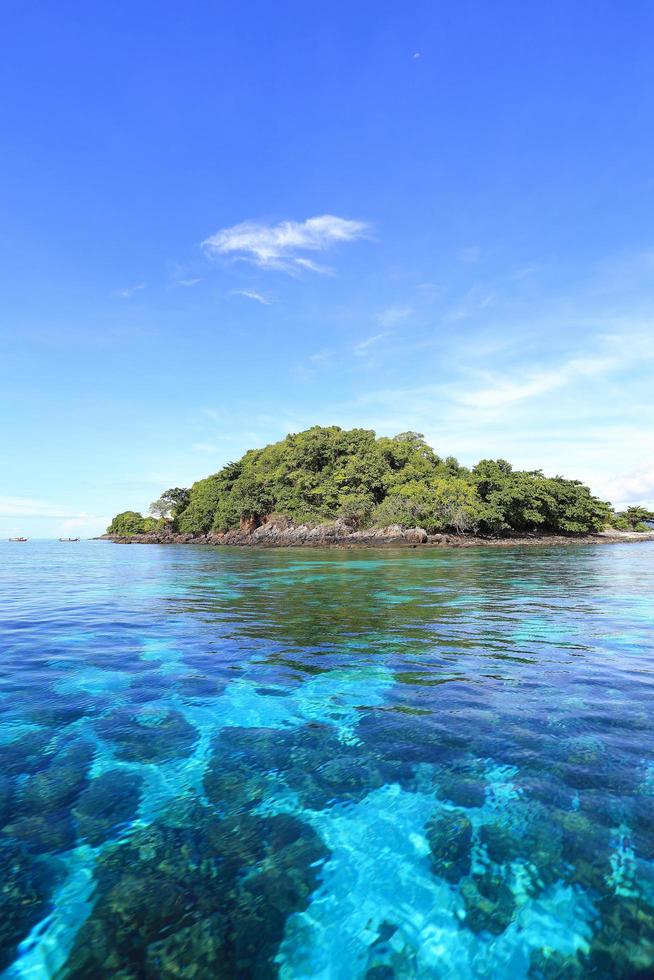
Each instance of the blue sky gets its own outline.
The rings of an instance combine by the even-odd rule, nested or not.
[[[654,502],[654,330],[654,118],[653,8],[649,0],[554,2],[307,2],[57,3],[8,0],[2,9],[0,145],[0,318],[0,534],[97,534],[118,509],[142,509],[169,485],[187,485],[254,447],[316,423],[366,426],[388,435],[410,428],[422,431],[438,451],[469,463],[490,456],[583,479],[613,503]]]

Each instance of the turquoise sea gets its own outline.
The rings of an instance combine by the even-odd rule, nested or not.
[[[430,978],[646,978],[654,974],[654,544],[522,549],[370,551],[252,550],[30,541],[0,544],[0,975],[6,978],[267,978],[332,980]]]

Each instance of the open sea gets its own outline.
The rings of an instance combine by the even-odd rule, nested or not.
[[[408,980],[412,978],[651,978],[654,974],[654,543],[556,548],[374,551],[262,550],[28,541],[0,544],[0,970],[3,979],[280,978],[284,980]]]

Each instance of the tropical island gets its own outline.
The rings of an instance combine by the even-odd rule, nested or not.
[[[262,448],[249,450],[240,460],[226,464],[220,471],[186,488],[170,488],[151,504],[149,517],[130,510],[116,514],[104,536],[118,542],[235,544],[240,545],[323,545],[455,543],[505,543],[559,539],[572,541],[603,536],[604,540],[631,538],[646,534],[654,514],[637,505],[617,514],[578,480],[547,476],[541,471],[516,470],[504,459],[483,459],[470,469],[451,456],[442,459],[418,432],[405,432],[393,437],[377,437],[373,430],[315,426]]]

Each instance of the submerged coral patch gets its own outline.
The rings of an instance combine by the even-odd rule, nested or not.
[[[48,907],[48,900],[53,882],[54,873],[47,865],[31,856],[22,844],[6,840],[0,842],[0,862],[6,874],[0,890],[0,970],[8,967],[14,958],[19,943],[36,923],[42,918]]]
[[[134,773],[117,770],[108,770],[92,780],[78,798],[72,812],[77,824],[79,837],[93,846],[97,846],[115,835],[122,826],[135,817],[140,802],[142,779]]]
[[[117,848],[107,851],[98,863],[95,874],[98,892],[94,910],[80,931],[66,967],[72,975],[104,976],[115,975],[188,976],[189,961],[206,970],[206,975],[237,976],[242,969],[251,975],[267,976],[269,962],[280,942],[287,917],[304,906],[316,883],[317,868],[325,853],[314,831],[303,822],[286,815],[262,818],[246,815],[217,819],[209,809],[199,806],[187,811],[181,824],[178,814],[170,825],[165,814],[148,829],[138,830]]]
[[[190,753],[197,738],[197,733],[193,726],[189,724],[179,712],[165,708],[153,708],[137,710],[126,707],[115,711],[97,721],[94,728],[97,734],[114,747],[115,756],[129,762],[151,763],[164,762],[169,759],[182,757]]]

